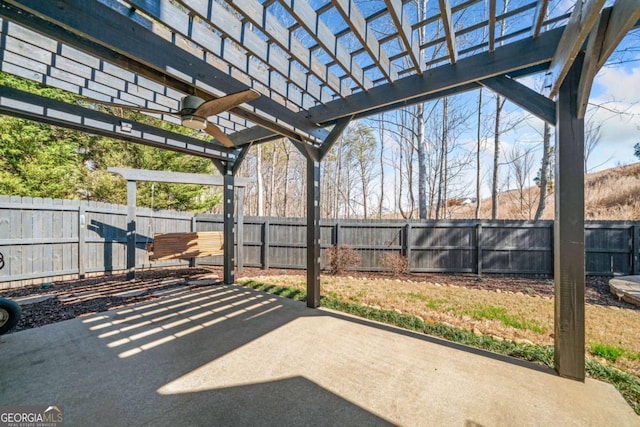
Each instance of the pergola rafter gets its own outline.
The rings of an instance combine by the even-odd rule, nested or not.
[[[139,107],[175,111],[184,95],[215,98],[252,88],[262,96],[209,119],[236,145],[233,150],[221,146],[216,140],[186,137],[87,108],[4,87],[0,88],[0,113],[210,158],[224,177],[225,282],[233,283],[234,178],[251,145],[286,137],[307,157],[307,226],[308,306],[319,305],[320,244],[320,162],[351,120],[483,87],[490,88],[543,120],[556,126],[557,168],[555,254],[556,324],[556,364],[560,375],[584,380],[584,218],[580,206],[583,200],[582,170],[584,113],[594,77],[627,32],[639,23],[640,5],[636,0],[617,0],[603,11],[605,0],[576,0],[573,7],[556,14],[562,0],[536,0],[507,3],[498,16],[495,0],[437,1],[423,20],[407,0],[368,2],[364,0],[326,0],[314,8],[310,0],[156,0],[0,0],[0,70],[89,98]],[[520,83],[517,78],[546,71],[546,90],[541,94]],[[180,123],[170,115],[160,114],[159,119]]]
[[[389,81],[393,81],[397,79],[397,73],[379,41],[371,31],[369,26],[353,0],[332,0],[335,9],[340,13],[352,32],[360,42],[384,77]]]
[[[338,64],[342,69],[361,89],[365,90],[369,89],[372,85],[371,79],[364,74],[364,71],[357,63],[342,44],[338,38],[320,18],[319,16],[308,3],[289,0],[281,0],[281,4],[288,12],[291,16],[297,20],[299,25],[307,31],[317,44],[317,48],[324,49],[336,64]],[[244,2],[244,0],[235,0],[234,4]]]
[[[398,35],[402,41],[404,47],[409,56],[414,69],[417,73],[421,72],[424,67],[424,58],[421,54],[417,41],[414,40],[413,34],[409,19],[404,12],[403,3],[399,0],[384,0],[388,11],[398,31]]]

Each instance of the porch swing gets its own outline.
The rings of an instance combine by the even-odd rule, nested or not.
[[[158,261],[176,259],[188,259],[223,255],[223,232],[215,231],[207,232],[195,232],[167,233],[153,234],[153,241],[146,244],[148,255],[150,261]]]
[[[153,236],[152,241],[147,240],[146,245],[149,261],[159,261],[177,259],[190,259],[204,257],[224,255],[223,249],[224,237],[223,232],[218,231],[198,232],[153,233],[154,223],[153,211],[154,207],[154,193],[155,187],[152,183],[151,206],[151,213],[148,236]]]

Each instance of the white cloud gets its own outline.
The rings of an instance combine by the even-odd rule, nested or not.
[[[617,67],[615,68],[603,68],[596,76],[592,90],[592,102],[605,101],[613,99],[619,102],[636,102],[640,101],[640,67],[631,68],[629,67]]]

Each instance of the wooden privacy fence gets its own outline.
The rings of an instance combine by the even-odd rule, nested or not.
[[[323,268],[327,266],[326,250],[333,245],[347,245],[358,251],[361,257],[358,271],[383,271],[382,258],[385,253],[397,253],[408,258],[410,272],[495,273],[553,275],[553,221],[534,222],[505,220],[495,221],[435,221],[321,220],[321,264]],[[306,269],[306,223],[304,219],[245,217],[238,229],[238,241],[242,241],[242,265],[263,268]],[[640,222],[588,221],[585,227],[586,272],[590,275],[640,274],[639,252],[640,236]],[[196,221],[197,231],[221,230],[222,216],[199,215]],[[218,264],[204,258],[203,264]]]
[[[424,272],[538,274],[553,275],[553,223],[549,221],[532,222],[516,221],[368,221],[322,220],[321,225],[321,266],[327,266],[326,249],[337,243],[351,246],[361,254],[361,271],[382,271],[381,257],[388,252],[407,256],[411,272]],[[61,277],[73,278],[93,273],[122,271],[126,269],[127,206],[81,201],[0,196],[0,251],[4,256],[5,268],[0,271],[0,288],[8,288]],[[246,217],[236,227],[236,239],[243,244],[236,248],[236,265],[266,268],[306,268],[306,224],[304,219]],[[640,274],[639,254],[640,222],[613,222],[601,221],[586,223],[586,272],[593,275]],[[187,265],[185,260],[149,261],[146,248],[154,233],[222,231],[222,216],[200,215],[195,216],[185,213],[137,208],[136,267]],[[222,265],[222,257],[198,258],[199,264]]]

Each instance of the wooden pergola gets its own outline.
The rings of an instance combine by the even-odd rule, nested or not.
[[[307,306],[316,308],[320,302],[320,233],[319,222],[320,162],[351,120],[482,87],[490,88],[556,128],[555,303],[555,361],[559,375],[584,380],[584,205],[583,166],[584,114],[594,76],[627,32],[639,24],[640,1],[634,0],[591,0],[578,0],[570,10],[560,10],[561,0],[512,0],[506,9],[496,0],[440,0],[421,14],[412,0],[303,0],[0,0],[1,33],[0,64],[2,71],[97,100],[157,109],[176,110],[183,95],[213,98],[252,88],[262,96],[211,119],[234,143],[227,148],[214,139],[205,141],[134,122],[78,105],[65,103],[0,86],[0,113],[209,158],[223,174],[225,241],[234,242],[234,178],[250,146],[284,137],[292,141],[307,159]],[[518,82],[519,77],[546,72],[544,93],[539,93]],[[233,251],[225,252],[224,282],[234,283]],[[173,116],[161,114],[157,117],[179,123]]]

